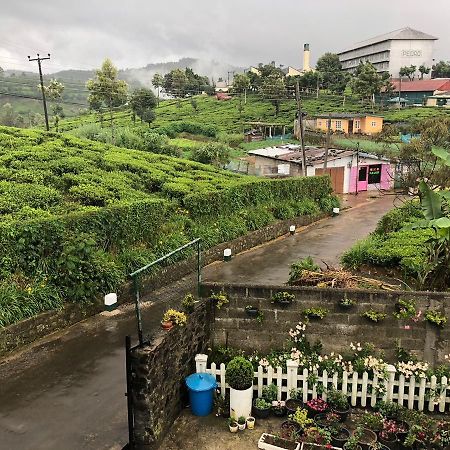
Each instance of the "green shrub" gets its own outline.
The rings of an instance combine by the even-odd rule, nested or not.
[[[311,256],[309,256],[296,262],[292,264],[290,270],[288,283],[292,283],[302,277],[302,273],[304,270],[311,271],[320,271],[320,267],[316,264],[314,262]]]
[[[254,373],[252,363],[243,357],[238,356],[233,358],[226,366],[226,378],[227,382],[231,388],[238,390],[245,390],[249,388],[253,385]]]
[[[407,223],[413,221],[418,218],[423,218],[423,214],[420,207],[420,203],[411,201],[405,203],[400,207],[393,209],[384,215],[379,221],[376,228],[375,233],[378,234],[386,234],[394,231],[398,231]]]
[[[231,149],[226,145],[222,143],[209,142],[197,148],[195,148],[192,154],[192,159],[201,163],[207,164],[211,164],[217,167],[222,167],[226,165],[230,160]]]

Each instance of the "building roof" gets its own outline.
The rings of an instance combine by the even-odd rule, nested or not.
[[[405,27],[391,32],[373,37],[363,41],[358,42],[351,48],[349,48],[340,53],[344,53],[358,48],[369,46],[374,44],[391,40],[438,40],[438,38],[418,30],[413,29],[409,27]]]
[[[329,114],[325,114],[317,115],[314,117],[319,118],[327,118],[331,117],[333,119],[351,119],[355,118],[374,117],[383,117],[378,115],[365,113],[333,113]]]
[[[422,80],[404,81],[402,79],[401,86],[400,85],[400,80],[391,80],[394,87],[394,91],[398,91],[401,87],[401,92],[422,92],[426,91],[430,92],[439,91],[445,91],[450,90],[450,78],[437,78],[435,79]]]
[[[264,157],[284,162],[288,162],[302,165],[302,153],[299,145],[291,145],[293,144],[276,147],[272,147],[249,151],[248,153],[252,155]],[[325,148],[319,147],[306,147],[305,150],[307,165],[310,166],[314,166],[324,164]],[[354,150],[348,149],[341,149],[329,148],[328,161],[337,160],[354,155]],[[367,154],[369,153],[359,152],[359,157],[364,158],[378,160],[389,161],[389,159],[375,155]]]

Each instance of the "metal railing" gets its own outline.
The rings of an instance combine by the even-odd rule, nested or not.
[[[144,341],[143,337],[143,333],[140,298],[140,283],[142,274],[152,267],[166,260],[172,256],[188,248],[195,246],[197,247],[197,287],[198,295],[200,295],[201,271],[201,239],[198,238],[180,247],[131,273],[130,276],[133,282],[133,290],[134,294],[137,325],[139,345],[142,345]]]

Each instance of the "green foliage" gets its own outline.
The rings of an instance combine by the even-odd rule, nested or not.
[[[311,256],[309,256],[296,262],[292,264],[290,270],[288,283],[291,283],[301,278],[303,271],[316,271],[314,272],[320,271],[320,267],[316,264],[314,262]]]
[[[189,313],[193,312],[195,305],[195,304],[199,302],[196,299],[193,294],[186,294],[181,303],[182,309],[188,313]]]
[[[226,165],[230,160],[230,154],[231,150],[226,144],[210,142],[203,145],[195,149],[192,156],[194,160],[206,164],[211,164],[217,167],[222,167]]]
[[[444,327],[446,324],[448,320],[446,316],[442,313],[438,311],[432,310],[428,310],[425,314],[424,316],[425,320],[439,327]]]
[[[398,319],[408,320],[416,317],[417,313],[416,308],[416,302],[412,299],[399,299],[396,305],[396,311],[392,315]]]
[[[211,293],[210,298],[214,303],[217,309],[221,309],[222,306],[229,303],[229,300],[227,294],[223,291],[218,292],[220,293]]]
[[[364,317],[371,321],[378,323],[385,319],[387,316],[386,314],[379,311],[377,311],[373,309],[370,309],[362,313],[362,317]]]
[[[248,360],[243,357],[238,356],[233,358],[226,366],[226,378],[227,382],[231,388],[239,390],[245,390],[251,387],[253,384],[254,373],[252,364]]]
[[[266,401],[270,403],[277,400],[278,393],[278,389],[276,385],[272,382],[270,385],[263,387],[262,394],[262,398],[266,400]]]
[[[331,389],[327,391],[327,402],[330,406],[336,410],[341,411],[345,411],[349,408],[349,404],[347,395],[340,391],[336,389]]]
[[[303,315],[308,318],[316,318],[321,319],[325,318],[329,311],[328,309],[320,307],[316,307],[318,308],[308,308],[303,311]]]
[[[295,300],[295,295],[285,291],[281,292],[278,292],[273,295],[272,298],[271,302],[276,304],[280,304],[293,303],[291,302]]]
[[[380,235],[400,230],[402,228],[408,223],[412,222],[418,218],[423,218],[419,203],[415,201],[408,201],[398,208],[394,208],[383,216],[379,221],[376,228],[375,233]]]
[[[256,400],[255,398],[254,405],[255,407],[262,410],[266,410],[271,408],[271,402],[270,402],[264,398],[257,398]]]
[[[335,93],[343,93],[349,80],[348,74],[342,71],[342,65],[337,54],[327,52],[318,59],[316,66],[316,70],[320,73],[319,78],[323,87]]]

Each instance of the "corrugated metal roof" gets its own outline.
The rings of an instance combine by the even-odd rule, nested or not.
[[[405,27],[391,32],[373,37],[366,40],[355,43],[355,45],[347,49],[340,53],[340,54],[357,49],[358,48],[364,47],[378,43],[390,40],[438,40],[438,38],[429,34],[420,31],[409,27]]]
[[[415,92],[428,91],[432,92],[437,91],[445,91],[450,90],[450,78],[442,78],[440,79],[419,80],[407,81],[402,80],[401,85],[400,84],[400,80],[391,80],[395,91],[398,91],[400,87],[402,92]]]
[[[332,113],[330,114],[325,114],[317,115],[314,117],[319,118],[326,118],[331,117],[332,119],[336,118],[341,119],[346,119],[370,117],[383,117],[378,115],[365,113],[364,114],[358,113]]]

